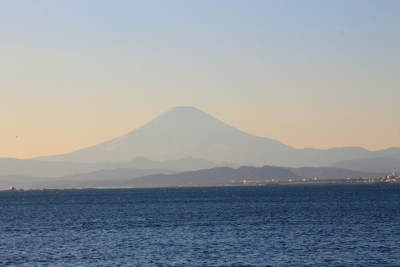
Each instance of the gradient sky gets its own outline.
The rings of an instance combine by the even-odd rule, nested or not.
[[[322,1],[237,1],[233,0],[161,1],[42,0],[30,1],[1,0],[0,5],[0,157],[28,158],[69,152],[120,136],[135,129],[174,106],[193,106],[237,128],[257,136],[273,138],[296,148],[323,148],[355,146],[376,150],[400,145],[400,0]]]

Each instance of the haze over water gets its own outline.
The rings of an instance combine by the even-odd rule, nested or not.
[[[0,192],[0,265],[21,266],[236,266],[400,266],[400,186],[391,184],[350,185],[298,185],[255,187],[231,187],[87,190],[62,190],[19,192]]]

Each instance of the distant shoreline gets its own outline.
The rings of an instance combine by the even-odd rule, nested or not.
[[[329,184],[400,184],[400,181],[366,181],[354,179],[346,180],[348,179],[338,179],[334,180],[321,180],[299,181],[271,182],[267,183],[251,184],[213,184],[191,185],[176,185],[161,187],[136,187],[132,186],[118,187],[101,187],[79,188],[54,188],[48,189],[49,188],[38,189],[29,189],[7,190],[0,190],[0,192],[19,192],[42,191],[49,191],[64,190],[68,191],[81,190],[90,190],[113,189],[140,189],[163,188],[183,188],[216,187],[241,187],[268,186],[291,185],[306,185]]]

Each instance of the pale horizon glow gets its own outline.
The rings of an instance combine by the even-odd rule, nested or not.
[[[175,106],[193,106],[236,128],[256,136],[272,138],[295,148],[312,148],[325,149],[334,147],[357,146],[372,150],[400,147],[400,2],[395,0],[379,1],[131,1],[124,0],[116,1],[21,1],[3,0],[0,4],[0,157],[28,158],[66,153],[118,137],[136,129]]]

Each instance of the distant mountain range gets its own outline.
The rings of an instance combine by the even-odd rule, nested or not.
[[[276,179],[280,178],[281,180],[298,179],[298,176],[286,169],[272,166],[254,167],[243,166],[235,170],[227,167],[222,167],[202,170],[191,172],[183,172],[183,173],[167,175],[163,174],[158,174],[132,179],[132,186],[137,187],[157,187],[180,186],[213,185],[224,184],[233,184],[245,180],[251,180],[265,182],[266,179]]]
[[[121,137],[70,153],[33,159],[0,158],[0,189],[7,189],[11,185],[22,188],[59,188],[82,187],[115,187],[128,186],[141,187],[187,185],[223,184],[239,180],[265,181],[266,179],[291,180],[307,178],[329,179],[352,178],[378,176],[400,170],[400,148],[390,148],[378,151],[371,151],[357,147],[334,148],[325,150],[308,148],[304,149],[296,149],[269,138],[257,137],[234,128],[193,107],[176,107],[141,127]]]
[[[337,179],[368,177],[379,177],[384,174],[358,172],[360,171],[353,171],[337,168],[287,168],[271,166],[255,167],[243,166],[237,169],[222,167],[196,171],[173,174],[157,174],[134,178],[129,185],[135,187],[157,187],[180,186],[194,186],[215,185],[222,184],[226,185],[238,183],[243,184],[243,180],[259,183],[271,182],[272,180],[281,182],[288,181],[298,181],[304,179],[312,179],[317,178],[318,180]]]
[[[11,185],[18,189],[57,189],[76,188],[99,187],[122,187],[127,185],[126,181],[130,181],[132,178],[155,174],[173,174],[178,172],[176,171],[161,169],[132,169],[116,168],[118,169],[106,170],[99,170],[91,172],[58,177],[36,177],[20,175],[12,175],[0,176],[0,190],[5,190],[9,189]]]
[[[319,180],[337,179],[356,178],[363,177],[361,178],[372,177],[381,177],[390,173],[391,172],[370,172],[354,170],[350,170],[342,168],[314,167],[302,167],[298,168],[287,168],[301,178],[305,178],[310,179],[316,178]]]
[[[351,170],[372,172],[400,172],[400,158],[391,158],[379,157],[377,158],[368,158],[352,160],[346,160],[340,161],[332,165],[332,167],[344,168]]]
[[[120,168],[109,170],[101,170],[85,173],[59,177],[37,177],[18,175],[12,175],[0,176],[0,190],[6,190],[12,185],[18,189],[56,189],[73,188],[104,187],[154,187],[177,186],[197,186],[227,184],[236,185],[239,183],[243,185],[243,180],[263,182],[274,179],[282,182],[290,180],[312,179],[317,177],[317,180],[369,177],[379,177],[386,173],[368,173],[337,168],[314,168],[310,167],[302,168],[287,168],[271,166],[257,167],[243,166],[237,169],[226,167],[216,167],[195,171],[179,172],[171,170],[161,169],[130,169]]]
[[[138,157],[130,161],[124,162],[98,163],[84,163],[74,162],[52,161],[45,161],[25,159],[5,158],[0,158],[0,176],[11,175],[20,175],[42,177],[57,177],[90,172],[104,169],[107,170],[119,168],[134,169],[165,169],[177,171],[192,171],[223,166],[229,166],[237,169],[240,165],[233,163],[223,163],[219,164],[201,159],[193,158],[185,158],[177,160],[165,161],[153,161],[143,157]]]
[[[241,165],[270,165],[292,167],[327,167],[339,161],[381,157],[392,158],[400,158],[400,148],[393,148],[377,151],[371,151],[357,147],[352,147],[325,149],[295,149],[276,140],[263,137],[257,137],[234,128],[193,107],[177,107],[172,109],[141,127],[125,135],[91,147],[81,149],[70,153],[46,157],[36,158],[43,161],[59,161],[88,163],[109,162],[128,162],[135,158],[142,156],[156,161],[176,160],[189,157],[199,158],[213,162],[235,162]]]

